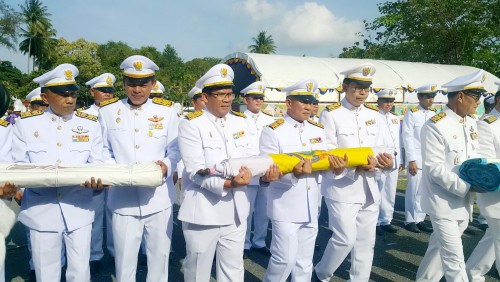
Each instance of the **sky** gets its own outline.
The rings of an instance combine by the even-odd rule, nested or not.
[[[277,54],[288,55],[325,57],[336,56],[341,52],[343,47],[348,47],[358,40],[356,33],[364,31],[363,20],[371,21],[380,15],[376,4],[385,1],[373,0],[318,0],[309,2],[296,0],[214,0],[210,1],[188,0],[75,0],[68,1],[55,0],[42,0],[48,9],[53,26],[57,31],[57,37],[63,37],[71,42],[81,38],[102,44],[111,41],[121,41],[134,48],[145,46],[154,46],[161,52],[166,44],[172,45],[183,60],[187,61],[195,58],[212,57],[222,58],[234,52],[248,52],[248,47],[261,30],[272,36],[277,47]],[[12,52],[0,46],[0,60],[9,60],[23,72],[27,71],[28,58],[20,52]],[[17,11],[24,0],[3,0]]]

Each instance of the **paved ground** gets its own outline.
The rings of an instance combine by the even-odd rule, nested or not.
[[[419,264],[426,250],[429,234],[416,234],[409,232],[402,228],[404,220],[404,190],[398,190],[393,224],[400,228],[397,234],[387,234],[383,236],[377,236],[374,259],[371,277],[371,281],[414,281]],[[18,222],[7,240],[6,281],[29,281],[28,255],[24,227]],[[169,281],[183,281],[182,266],[182,261],[185,255],[184,242],[180,222],[175,219],[171,260],[169,271]],[[249,259],[245,259],[245,282],[262,281],[269,258],[258,253],[251,253]],[[331,234],[328,228],[328,216],[325,206],[320,217],[317,243],[320,249],[315,252],[314,263],[318,262],[322,254],[325,245]],[[92,277],[92,281],[115,281],[113,260],[107,253],[103,260],[103,264],[100,272]],[[466,234],[462,237],[464,246],[464,251],[467,258],[484,233],[479,229],[476,221],[470,224],[470,229],[476,233],[472,235]],[[332,281],[343,281],[348,279],[348,272],[350,265],[350,260],[346,259],[336,272]],[[138,261],[137,281],[145,281],[147,270],[144,262]],[[500,281],[498,276],[493,270],[488,273],[486,281]],[[398,187],[404,187],[404,178]],[[175,206],[174,210],[176,218],[178,206]],[[216,273],[213,269],[213,278]],[[267,239],[269,245],[270,235]],[[14,209],[18,205],[13,204]],[[478,215],[474,213],[474,218]]]

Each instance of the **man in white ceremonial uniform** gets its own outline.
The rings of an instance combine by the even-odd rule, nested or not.
[[[179,117],[172,106],[173,102],[160,98],[149,99],[150,92],[155,83],[155,72],[159,67],[147,57],[135,55],[125,59],[120,66],[123,71],[124,88],[128,98],[121,99],[115,98],[101,103],[99,120],[103,129],[104,148],[108,161],[123,164],[154,162],[161,166],[164,176],[162,185],[155,188],[134,186],[111,188],[108,192],[107,206],[113,212],[112,224],[115,254],[115,267],[118,281],[135,281],[138,255],[142,237],[145,239],[148,269],[147,281],[167,281],[173,222],[172,206],[175,201],[176,195],[172,179],[172,174],[180,158],[177,142]]]
[[[291,281],[310,281],[313,269],[313,258],[315,242],[318,230],[318,197],[319,192],[318,180],[319,172],[312,172],[310,160],[302,160],[294,168],[292,173],[268,179],[269,173],[262,177],[261,182],[268,191],[267,204],[267,213],[272,223],[271,258],[269,262],[264,280],[270,282],[286,281],[291,274]],[[260,148],[261,154],[271,154],[301,152],[325,149],[325,133],[322,125],[309,119],[312,107],[312,103],[316,101],[313,95],[318,83],[312,79],[304,79],[284,89],[287,96],[286,100],[287,112],[283,119],[280,119],[263,129],[261,137]],[[335,174],[341,174],[345,167],[346,161],[341,158],[329,156],[330,165]],[[331,172],[329,177],[335,177]]]
[[[112,212],[106,208],[106,201],[108,190],[95,190],[93,193],[92,202],[95,213],[94,221],[92,225],[91,250],[90,253],[90,270],[92,275],[100,271],[101,260],[104,256],[103,245],[103,228],[104,216],[106,216],[107,236],[107,247],[113,257],[114,255],[111,221],[112,216]],[[99,115],[99,108],[100,103],[106,100],[112,99],[115,91],[114,86],[116,79],[114,75],[110,73],[104,73],[90,80],[85,83],[89,90],[90,95],[94,98],[94,103],[90,106],[77,109],[78,111],[97,116]]]
[[[421,86],[416,89],[419,105],[407,111],[403,119],[402,134],[402,139],[405,151],[405,163],[407,167],[407,187],[405,193],[405,229],[415,233],[420,233],[421,231],[432,232],[432,228],[424,223],[426,215],[422,210],[421,205],[421,189],[422,165],[421,142],[421,131],[423,126],[426,121],[436,114],[435,110],[432,106],[437,92],[437,85],[433,84],[430,84]]]
[[[12,130],[13,126],[7,121],[0,119],[0,163],[11,163],[12,161],[11,155],[12,137]],[[0,281],[5,281],[5,276],[4,261],[0,257]],[[0,198],[3,198],[6,193],[3,192],[7,190],[5,182],[0,182]],[[4,229],[10,229],[8,228],[0,228],[0,235],[7,235],[3,233]],[[4,240],[0,240],[0,245],[1,243],[0,250],[5,244]],[[2,217],[2,221],[5,221],[4,214],[0,214]],[[0,203],[0,207],[3,208],[3,203]],[[6,239],[2,236],[0,236],[0,239]],[[4,227],[1,223],[0,227]],[[5,230],[6,234],[8,230]],[[12,188],[11,186],[7,188]],[[4,210],[7,211],[7,209]]]
[[[401,148],[400,141],[400,130],[401,128],[399,116],[392,112],[397,91],[396,89],[383,89],[376,93],[378,98],[377,102],[382,124],[386,132],[383,136],[387,139],[386,143],[390,144],[390,151],[393,155],[394,164],[392,168],[381,172],[377,181],[381,197],[380,204],[380,208],[377,225],[377,235],[382,235],[386,232],[391,233],[397,233],[397,229],[391,224],[393,217],[398,177],[398,173],[403,169]]]
[[[191,104],[193,107],[194,111],[202,111],[205,107],[206,101],[202,96],[202,90],[195,86],[188,92],[188,96],[191,100]],[[182,178],[183,172],[185,168],[182,159],[178,162],[177,168],[177,172],[176,172],[178,177],[177,181],[179,186],[179,189],[182,189]],[[182,197],[180,199],[180,203],[182,203]],[[174,181],[175,183],[175,178]],[[181,195],[182,196],[182,192]]]
[[[13,133],[12,155],[14,162],[24,163],[63,164],[81,164],[101,162],[103,149],[101,130],[96,116],[74,111],[76,103],[78,87],[74,79],[78,74],[78,69],[70,64],[63,64],[33,80],[42,86],[42,99],[51,106],[45,111],[26,112],[16,124]],[[66,281],[90,281],[89,261],[90,251],[91,225],[94,219],[94,212],[91,204],[92,190],[77,186],[72,187],[33,189],[25,189],[19,220],[29,228],[33,262],[37,281],[59,281],[61,277],[61,251],[65,246],[67,259]],[[99,181],[94,179],[84,186],[103,188]]]
[[[368,281],[370,276],[375,240],[375,234],[380,202],[380,194],[376,181],[376,169],[391,169],[393,165],[392,154],[382,153],[376,156],[369,156],[367,165],[347,169],[347,175],[337,180],[322,178],[321,190],[329,213],[329,226],[333,233],[324,252],[320,262],[315,266],[315,281],[329,281],[337,269],[347,256],[351,252],[351,268],[349,273],[351,281]],[[345,96],[340,102],[327,106],[320,116],[320,121],[325,127],[327,149],[363,147],[385,147],[390,148],[393,144],[386,144],[383,134],[384,130],[380,121],[380,114],[375,106],[363,104],[367,98],[375,69],[371,63],[365,63],[341,73],[345,76],[342,86]]]
[[[31,111],[40,110],[44,111],[48,106],[49,105],[45,103],[41,97],[41,87],[38,87],[33,90],[26,96],[26,100],[28,100],[30,101],[30,105]]]
[[[243,251],[249,210],[249,202],[245,187],[251,182],[252,174],[246,167],[242,167],[237,175],[229,179],[214,175],[204,175],[197,173],[201,169],[211,168],[225,159],[255,156],[259,148],[255,148],[250,136],[251,132],[247,118],[243,113],[230,111],[234,95],[232,88],[234,75],[233,70],[226,64],[217,64],[196,82],[196,86],[202,90],[202,97],[206,102],[206,108],[202,111],[197,111],[185,116],[179,127],[179,145],[185,168],[183,175],[182,202],[178,217],[182,222],[183,232],[186,243],[186,256],[183,264],[185,281],[209,281],[214,255],[216,253],[216,281],[244,281]]]
[[[427,250],[420,264],[417,272],[416,281],[439,281],[444,275],[447,281],[468,281],[465,264],[461,237],[469,222],[472,218],[472,206],[475,188],[457,176],[459,167],[465,160],[478,157],[478,135],[476,122],[469,116],[475,113],[480,101],[481,94],[485,92],[482,82],[483,70],[474,73],[459,77],[443,85],[448,91],[448,102],[444,110],[427,121],[422,128],[422,161],[423,165],[421,185],[421,202],[423,211],[429,214],[434,231],[430,236]]]
[[[150,96],[151,100],[153,98],[163,98],[163,95],[165,91],[165,89],[162,83],[158,81],[156,81],[155,85],[154,85],[152,90],[151,91]]]
[[[485,281],[484,275],[488,272],[496,261],[496,269],[500,273],[500,191],[483,194],[477,192],[477,203],[480,209],[481,213],[485,218],[488,224],[488,228],[480,241],[466,262],[467,273],[470,281]],[[490,113],[482,117],[478,123],[479,145],[480,157],[500,159],[500,82],[495,83],[499,85],[499,89],[494,97],[495,106]]]
[[[254,177],[251,182],[247,187],[247,192],[250,202],[250,213],[248,217],[244,251],[244,256],[248,256],[248,253],[252,250],[269,256],[271,254],[266,245],[265,239],[266,239],[269,220],[266,209],[267,201],[267,188],[259,185],[259,177]],[[264,93],[266,88],[262,82],[258,81],[251,84],[241,91],[244,97],[244,103],[248,106],[244,113],[247,117],[249,123],[253,130],[251,137],[256,144],[256,147],[259,147],[259,141],[263,128],[274,122],[274,118],[270,115],[262,111],[261,108],[264,102]],[[252,223],[253,218],[253,236],[251,239]]]

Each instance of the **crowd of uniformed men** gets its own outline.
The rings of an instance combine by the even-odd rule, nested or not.
[[[164,177],[163,184],[156,188],[134,187],[103,187],[101,179],[92,178],[78,187],[21,189],[4,178],[0,184],[0,196],[14,197],[22,203],[18,218],[26,227],[36,281],[60,281],[62,264],[66,264],[66,281],[90,281],[92,272],[97,271],[103,254],[102,234],[104,213],[108,227],[107,247],[114,258],[117,281],[134,281],[140,245],[147,257],[147,281],[167,281],[173,224],[172,205],[177,202],[174,180],[181,186],[179,219],[182,223],[186,252],[183,267],[185,281],[209,281],[214,261],[217,281],[244,281],[244,259],[251,250],[271,255],[264,281],[320,281],[328,281],[347,256],[351,256],[350,281],[369,281],[376,234],[395,233],[399,230],[392,225],[398,174],[405,166],[408,170],[408,184],[405,197],[405,228],[413,232],[432,232],[427,251],[418,270],[416,281],[439,281],[443,276],[449,281],[481,281],[496,259],[496,268],[500,270],[500,191],[477,195],[478,205],[489,226],[482,240],[466,263],[463,254],[461,236],[472,217],[472,206],[477,188],[458,178],[457,168],[464,160],[477,157],[500,158],[500,92],[486,100],[494,109],[478,120],[473,117],[484,90],[481,71],[457,78],[441,86],[447,89],[448,103],[439,115],[432,107],[437,88],[432,82],[417,89],[419,105],[406,112],[402,122],[392,111],[397,89],[384,89],[378,92],[378,107],[365,104],[376,71],[373,65],[365,63],[343,72],[343,99],[326,107],[318,117],[317,82],[313,79],[304,79],[286,88],[286,116],[277,120],[261,110],[264,100],[265,84],[256,81],[241,91],[248,109],[243,113],[232,111],[234,72],[225,63],[214,66],[196,82],[196,86],[189,92],[195,111],[184,116],[179,115],[172,102],[161,97],[164,87],[155,78],[156,64],[146,57],[134,55],[121,62],[126,99],[113,98],[115,77],[107,72],[87,82],[96,104],[75,111],[78,69],[70,64],[63,64],[33,80],[41,86],[29,94],[33,110],[23,114],[14,125],[0,120],[0,162],[58,164],[116,163],[121,164],[155,162],[161,167]],[[385,147],[387,152],[368,157],[367,164],[353,168],[347,167],[349,156],[329,156],[329,171],[312,171],[310,159],[301,160],[290,173],[284,175],[274,163],[262,177],[255,176],[244,166],[230,179],[197,173],[201,169],[210,168],[226,159],[267,154],[358,147]],[[328,210],[329,228],[333,231],[319,264],[312,266],[322,197]],[[270,248],[265,243],[270,219],[272,226],[272,238]],[[427,214],[432,225],[423,222]]]

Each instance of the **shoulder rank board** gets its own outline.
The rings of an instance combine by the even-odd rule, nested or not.
[[[203,110],[198,110],[200,111],[195,111],[191,113],[186,114],[185,117],[187,120],[191,120],[196,118],[202,115],[203,114]]]
[[[446,113],[442,112],[438,114],[433,116],[431,119],[434,123],[436,123],[442,119],[446,116]]]
[[[273,117],[273,115],[267,112],[261,111],[263,114]]]
[[[171,107],[174,103],[173,101],[162,98],[156,97],[157,98],[153,98],[152,101],[153,103],[165,106],[167,107]]]
[[[35,116],[41,115],[45,112],[40,110],[34,110],[36,111],[25,112],[21,114],[21,119],[27,118]]]
[[[489,124],[490,124],[498,120],[499,119],[495,116],[491,116],[489,117],[484,119],[485,122]]]
[[[419,111],[419,108],[417,107],[415,107],[411,109],[411,112],[415,113],[415,112]]]
[[[75,110],[78,112],[81,111],[84,111],[90,108],[90,106],[84,106],[86,107],[81,107]]]
[[[103,107],[114,103],[118,101],[120,99],[117,97],[114,98],[109,100],[102,101],[99,105],[101,107]]]
[[[273,130],[277,128],[283,124],[284,124],[284,119],[279,119],[269,125],[268,125],[272,130],[273,128]]]
[[[368,104],[364,104],[365,107],[372,110],[377,111],[379,111],[378,107],[374,105]]]
[[[311,124],[321,128],[324,129],[324,125],[318,122],[316,122],[310,119],[306,120]]]
[[[437,109],[433,107],[430,107],[429,110],[436,112]],[[417,107],[417,109],[418,109],[418,108]]]
[[[232,110],[231,113],[235,115],[240,117],[247,118],[247,117],[244,113],[235,111]]]
[[[341,107],[341,103],[336,102],[338,103],[334,103],[325,107],[325,109],[329,112],[330,112]]]
[[[79,117],[93,121],[97,121],[98,119],[98,117],[93,115],[78,111],[77,111],[75,115]]]
[[[0,126],[7,127],[10,123],[8,121],[1,119],[0,120]]]

